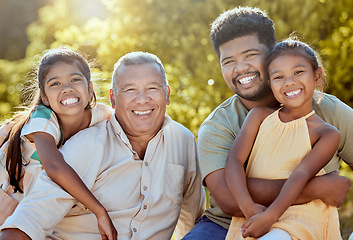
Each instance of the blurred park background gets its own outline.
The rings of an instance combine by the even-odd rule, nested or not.
[[[108,94],[113,66],[119,57],[131,51],[147,51],[158,55],[164,64],[171,89],[171,104],[167,109],[168,114],[174,119],[187,127],[197,136],[198,127],[213,109],[232,94],[226,85],[222,77],[217,57],[212,48],[209,38],[209,30],[211,22],[222,12],[239,5],[257,7],[266,11],[274,21],[278,40],[286,38],[293,32],[302,40],[312,45],[320,54],[327,71],[329,85],[326,92],[335,95],[353,108],[353,0],[347,0],[184,0],[4,0],[0,0],[0,122],[13,115],[18,106],[24,103],[26,98],[23,94],[30,87],[24,83],[32,78],[38,55],[48,48],[55,48],[61,45],[78,50],[96,63],[93,72],[95,78],[95,90],[101,102],[109,103]],[[353,231],[353,192],[351,191],[345,203],[340,209],[342,232],[344,239]],[[352,173],[346,165],[342,164],[340,174],[348,176],[352,179]]]

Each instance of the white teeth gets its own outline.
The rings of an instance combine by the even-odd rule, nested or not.
[[[246,77],[239,80],[240,83],[243,84],[247,84],[257,76],[255,75],[247,77]]]
[[[136,114],[139,115],[150,114],[148,113],[152,112],[152,110],[140,111],[134,110],[136,111],[132,111]]]
[[[78,98],[68,98],[70,99],[66,99],[63,101],[62,102],[63,105],[67,105],[72,104],[78,102]]]
[[[284,94],[290,97],[295,95],[299,94],[301,90],[299,88],[298,90],[286,93]]]

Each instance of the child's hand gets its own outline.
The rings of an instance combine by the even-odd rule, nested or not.
[[[240,230],[242,231],[242,235],[244,238],[249,237],[259,238],[268,232],[276,221],[271,215],[266,213],[267,212],[262,212],[256,215],[255,215],[249,219],[241,226]]]
[[[266,209],[266,207],[262,205],[255,203],[251,208],[251,209],[246,212],[244,212],[245,217],[248,219],[257,214],[264,212]]]
[[[102,238],[102,240],[117,240],[117,231],[114,226],[107,212],[104,212],[106,213],[98,216],[97,214],[97,216],[98,228]]]

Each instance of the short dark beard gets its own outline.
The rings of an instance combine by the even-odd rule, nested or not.
[[[270,85],[265,82],[262,82],[262,85],[254,92],[250,94],[243,94],[239,91],[238,90],[236,82],[236,80],[238,76],[236,76],[236,77],[232,79],[233,84],[235,87],[235,93],[240,97],[246,100],[251,101],[258,101],[262,99],[270,94],[272,94],[272,89],[271,91]],[[255,73],[257,74],[259,79],[261,79],[260,73],[258,72]]]

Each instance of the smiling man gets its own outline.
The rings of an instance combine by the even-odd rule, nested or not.
[[[68,140],[61,150],[65,160],[75,169],[87,186],[107,210],[118,232],[118,239],[170,239],[176,226],[176,234],[179,239],[193,227],[195,220],[201,215],[204,204],[196,143],[193,134],[180,124],[172,120],[165,112],[170,100],[170,91],[163,66],[155,55],[141,52],[133,52],[122,57],[115,65],[112,88],[109,93],[112,105],[115,111],[110,120],[82,131]],[[74,240],[89,239],[101,239],[94,215],[53,182],[42,171],[34,188],[26,199],[21,202],[12,216],[8,218],[1,228],[0,239],[44,239],[48,237]]]
[[[242,7],[237,7],[221,14],[212,24],[210,37],[215,51],[219,59],[223,77],[229,87],[235,94],[217,107],[206,119],[200,127],[198,136],[202,177],[203,183],[210,190],[210,206],[188,234],[183,239],[188,240],[193,239],[212,240],[225,239],[232,216],[243,216],[225,181],[225,164],[230,147],[238,133],[250,109],[259,106],[279,106],[270,89],[266,75],[265,65],[267,56],[276,44],[275,31],[272,20],[268,18],[266,14],[258,8]],[[315,112],[325,121],[339,129],[342,137],[337,153],[326,167],[327,172],[337,170],[342,158],[353,168],[353,124],[346,119],[353,119],[353,110],[334,96],[324,94],[321,103],[313,105]],[[321,177],[317,177],[308,183],[297,203],[304,203],[318,198],[330,205],[338,206],[344,201],[350,185],[349,179],[332,173]],[[267,206],[277,197],[285,180],[248,179],[247,183],[251,196],[257,203]]]
[[[124,58],[117,63],[113,76],[114,81],[113,86],[109,93],[112,105],[117,111],[116,117],[135,150],[140,156],[144,155],[149,141],[161,128],[164,121],[166,106],[170,104],[170,89],[167,83],[164,69],[158,64],[153,62],[149,62],[142,64],[136,64],[145,60],[143,58],[137,59]]]

